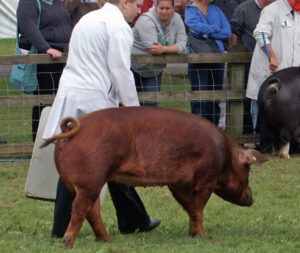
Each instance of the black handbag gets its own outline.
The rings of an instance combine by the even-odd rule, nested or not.
[[[220,50],[216,42],[213,38],[205,38],[200,37],[198,38],[193,36],[189,34],[188,37],[189,52],[192,53],[220,53]]]

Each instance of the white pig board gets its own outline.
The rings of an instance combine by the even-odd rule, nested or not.
[[[25,193],[27,197],[39,199],[50,200],[54,201],[56,197],[56,189],[59,176],[57,172],[54,160],[54,144],[51,144],[43,148],[39,148],[44,141],[42,137],[51,109],[50,105],[49,107],[44,108],[42,112],[34,146],[31,160],[26,183],[25,188]],[[106,188],[106,183],[101,191],[100,196],[100,202],[102,206],[105,198]]]
[[[51,144],[44,148],[40,148],[40,146],[43,142],[42,136],[44,131],[45,126],[47,122],[51,107],[45,107],[41,114],[40,121],[34,145],[29,169],[25,189],[26,196],[29,197],[42,199],[49,200],[55,200],[56,196],[56,189],[59,176],[56,169],[54,161],[54,144]]]

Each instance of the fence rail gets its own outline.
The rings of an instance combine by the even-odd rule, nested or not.
[[[243,135],[243,104],[241,101],[245,98],[244,81],[244,74],[245,64],[251,61],[252,54],[243,52],[231,52],[222,54],[201,54],[179,55],[165,55],[161,56],[143,55],[132,55],[132,63],[166,64],[191,63],[227,63],[227,72],[228,84],[225,89],[218,91],[176,91],[146,92],[138,94],[141,101],[155,101],[162,102],[199,100],[199,98],[205,100],[219,100],[226,101],[227,106],[226,121],[226,130],[234,139],[240,143],[253,142],[257,142],[258,135]],[[45,104],[52,104],[54,97],[53,95],[39,95],[41,96],[21,94],[23,95],[4,95],[0,96],[0,107],[6,107],[13,106],[20,107],[25,106],[29,107],[40,103]],[[20,56],[12,55],[4,55],[0,56],[0,65],[11,65],[19,63],[23,64],[34,63],[40,64],[47,63],[65,63],[68,55],[64,54],[62,58],[55,60],[46,54],[39,54],[37,55],[24,55]],[[31,142],[0,144],[0,155],[26,153],[31,154],[33,146],[32,141]]]
[[[154,56],[147,54],[136,55],[132,55],[132,63],[139,64],[148,64],[155,63],[159,64],[176,63],[217,63],[215,62],[224,63],[240,64],[249,63],[253,54],[244,52],[231,52],[229,53],[218,54],[210,53],[201,54],[179,55],[164,55]],[[57,59],[53,59],[47,54],[39,54],[17,55],[0,55],[0,65],[26,64],[31,63],[39,64],[48,63],[65,63],[67,59],[67,55],[65,52],[62,57]]]

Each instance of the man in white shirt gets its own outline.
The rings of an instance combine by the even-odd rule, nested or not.
[[[130,69],[131,63],[131,50],[133,43],[132,31],[129,24],[141,10],[142,0],[108,0],[101,9],[89,13],[83,16],[75,26],[70,41],[68,59],[61,78],[58,91],[50,113],[43,137],[45,139],[59,132],[59,126],[62,119],[67,116],[79,117],[90,112],[106,108],[118,107],[121,102],[126,106],[139,106],[133,75]],[[119,229],[121,233],[131,233],[137,230],[142,231],[149,231],[161,224],[159,219],[150,219],[143,204],[134,188],[120,184],[108,183],[109,188],[117,213]],[[52,230],[52,237],[63,237],[70,220],[71,206],[74,196],[65,186],[60,179],[57,188],[57,196],[54,213],[54,224]]]
[[[257,26],[253,33],[257,43],[253,54],[248,81],[246,95],[248,98],[252,99],[251,108],[251,112],[254,122],[256,121],[258,113],[257,98],[260,87],[264,80],[271,74],[279,70],[289,67],[296,66],[300,66],[300,17],[299,10],[292,8],[289,0],[277,0],[263,9]],[[260,139],[261,144],[267,141],[268,138],[263,126],[261,125],[260,131],[261,141]],[[263,152],[269,152],[270,144],[266,144],[265,146],[261,145],[260,150]]]

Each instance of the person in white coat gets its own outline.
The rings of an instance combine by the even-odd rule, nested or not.
[[[252,58],[246,92],[246,96],[252,100],[251,105],[251,111],[253,122],[253,129],[256,129],[257,117],[258,113],[257,98],[260,87],[264,80],[271,74],[279,70],[289,67],[296,66],[300,66],[300,16],[298,8],[292,4],[293,0],[278,0],[263,8],[259,21],[253,34],[257,43]],[[261,137],[264,138],[264,129],[261,125],[260,132]],[[260,151],[264,151],[262,147]]]
[[[130,69],[131,50],[133,43],[133,35],[129,23],[141,12],[142,0],[108,0],[101,9],[90,12],[81,18],[74,28],[71,37],[67,62],[60,80],[59,88],[48,119],[43,136],[44,140],[60,132],[59,126],[62,119],[67,116],[79,117],[90,112],[106,108],[118,107],[121,102],[126,106],[139,106],[133,75]],[[117,215],[120,233],[131,233],[136,230],[143,231],[150,231],[161,223],[159,219],[150,219],[143,204],[134,188],[120,184],[110,183],[108,185]],[[70,220],[71,206],[74,196],[67,189],[60,179],[57,188],[57,195],[54,213],[54,222],[52,230],[52,237],[63,237]]]

